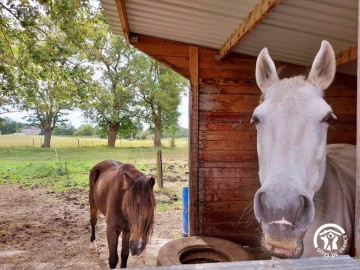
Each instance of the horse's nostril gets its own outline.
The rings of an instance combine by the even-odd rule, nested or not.
[[[299,203],[300,207],[299,208],[296,217],[296,224],[302,226],[308,226],[312,221],[314,217],[314,208],[312,202],[308,197],[304,195],[300,195],[299,198],[300,202]]]
[[[266,206],[265,201],[265,192],[261,192],[259,195],[259,201],[262,207]]]
[[[265,192],[264,192],[261,191],[256,193],[254,203],[254,209],[255,215],[258,221],[261,223],[261,222],[264,218],[265,214]]]

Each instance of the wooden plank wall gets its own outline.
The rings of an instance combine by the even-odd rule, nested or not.
[[[256,191],[259,187],[257,154],[256,149],[256,131],[253,125],[249,124],[253,110],[259,103],[260,91],[256,84],[254,75],[256,59],[252,57],[233,53],[220,63],[216,60],[217,50],[198,47],[198,67],[194,69],[195,59],[189,55],[196,50],[193,46],[147,37],[139,36],[138,43],[133,45],[188,78],[191,74],[189,66],[198,73],[198,86],[193,86],[196,79],[192,79],[190,95],[192,99],[189,112],[191,127],[189,136],[199,144],[191,146],[189,158],[190,180],[190,235],[196,235],[213,236],[231,240],[246,245],[260,245],[260,231],[256,220],[253,214],[253,198]],[[355,143],[356,139],[356,77],[337,74],[334,83],[326,92],[326,99],[332,107],[338,119],[330,128],[328,136],[328,143],[338,143],[342,142]],[[286,77],[305,73],[305,67],[277,63],[277,67],[284,66],[281,76]],[[195,99],[196,106],[191,105]]]
[[[214,236],[239,242],[244,245],[255,245],[260,243],[260,236],[257,222],[253,215],[253,197],[259,186],[257,175],[258,170],[256,150],[256,133],[254,127],[250,122],[253,109],[258,105],[260,93],[254,79],[255,58],[231,53],[226,60],[219,64],[215,59],[215,50],[200,48],[200,76],[201,80],[199,98],[200,103],[199,122],[199,211],[200,215],[199,220],[200,235]]]

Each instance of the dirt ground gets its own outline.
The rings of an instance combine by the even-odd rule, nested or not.
[[[87,196],[87,192],[81,192],[61,194],[48,191],[42,188],[32,189],[25,189],[15,185],[0,185],[0,270],[6,270],[14,269],[18,270],[65,269],[108,269],[107,257],[108,253],[105,230],[105,220],[101,214],[97,226],[97,237],[98,253],[93,254],[89,252],[90,236],[90,229]],[[157,212],[155,216],[155,224],[153,236],[151,242],[141,256],[129,256],[128,267],[134,267],[155,266],[157,253],[161,245],[172,239],[181,235],[181,210]]]

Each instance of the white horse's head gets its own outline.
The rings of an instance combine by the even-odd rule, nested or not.
[[[331,108],[323,99],[323,92],[331,83],[335,74],[336,65],[334,52],[331,46],[327,41],[322,41],[320,49],[314,60],[308,78],[301,76],[291,78],[279,79],[275,66],[266,48],[261,51],[257,59],[256,68],[256,77],[257,83],[264,95],[264,100],[255,110],[251,121],[256,124],[257,134],[257,147],[259,162],[259,175],[261,187],[256,193],[254,203],[255,215],[263,230],[262,245],[275,257],[300,257],[303,252],[303,238],[307,230],[313,222],[315,213],[313,199],[314,194],[320,189],[325,175],[326,155],[326,140],[329,121],[336,118]]]

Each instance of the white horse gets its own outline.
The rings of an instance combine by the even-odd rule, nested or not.
[[[321,47],[314,60],[308,78],[301,76],[291,78],[279,79],[275,66],[266,47],[261,51],[257,59],[256,68],[256,77],[257,83],[263,94],[263,101],[255,110],[251,121],[256,124],[257,134],[257,147],[259,162],[259,176],[262,187],[255,193],[254,206],[255,215],[263,231],[262,246],[273,256],[283,258],[296,258],[302,256],[318,256],[323,255],[315,245],[314,234],[320,226],[329,223],[337,224],[345,230],[348,240],[345,247],[341,250],[341,254],[349,254],[352,250],[354,232],[355,170],[355,146],[345,145],[337,145],[329,146],[327,151],[326,141],[329,122],[337,118],[331,108],[323,98],[323,92],[331,83],[334,77],[336,68],[335,55],[331,45],[326,41],[322,41]]]

